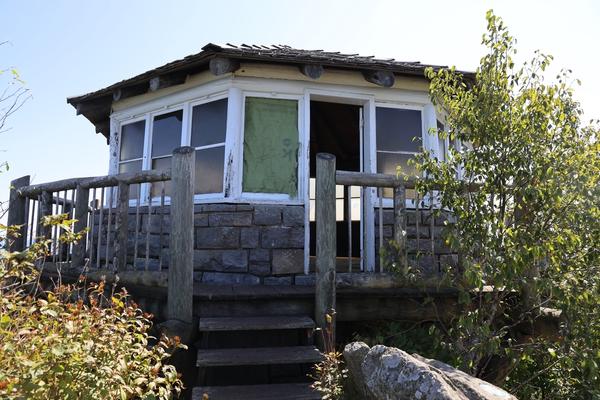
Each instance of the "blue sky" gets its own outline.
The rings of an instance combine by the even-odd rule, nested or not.
[[[519,55],[525,59],[537,48],[555,56],[554,66],[570,68],[583,85],[576,90],[588,118],[600,118],[600,57],[595,49],[600,36],[600,1],[474,1],[460,0],[420,1],[303,1],[267,0],[209,2],[205,1],[16,1],[0,0],[0,42],[9,41],[8,45],[0,46],[0,69],[15,66],[33,96],[8,123],[10,130],[0,135],[0,161],[7,160],[11,170],[0,175],[0,200],[7,200],[9,181],[28,173],[38,183],[70,177],[107,174],[108,165],[108,147],[105,140],[83,116],[76,116],[73,108],[65,103],[66,97],[89,92],[198,51],[207,42],[223,43],[284,44],[302,48],[315,48],[446,65],[455,65],[462,69],[474,69],[483,53],[480,43],[485,27],[485,11],[490,8],[503,18],[518,41]]]

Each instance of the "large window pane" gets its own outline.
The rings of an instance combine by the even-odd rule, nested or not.
[[[195,194],[220,193],[223,191],[223,183],[224,161],[225,147],[216,147],[214,148],[204,149],[196,151],[195,170]]]
[[[177,110],[179,111],[172,112],[155,117],[153,122],[152,139],[152,149],[151,153],[153,158],[159,156],[170,155],[175,148],[179,147],[181,143],[182,121],[183,110]]]
[[[141,160],[137,161],[124,162],[119,164],[119,173],[141,172],[142,168],[142,161]],[[131,184],[129,191],[129,199],[138,199],[139,184]]]
[[[295,197],[297,193],[298,171],[298,102],[294,100],[270,99],[247,97],[245,107],[243,178],[243,188],[244,192],[267,193],[283,193]]]
[[[413,165],[409,165],[408,161],[415,156],[408,154],[397,154],[393,153],[377,152],[377,171],[381,173],[396,175],[398,166],[403,174],[413,176],[417,175],[415,167]]]
[[[143,154],[145,126],[145,121],[144,120],[121,126],[121,135],[120,158],[121,161],[139,158],[142,158]]]
[[[417,110],[411,110],[379,107],[376,110],[376,122],[377,150],[390,151],[419,152],[421,145],[422,131],[421,112]]]
[[[191,147],[198,147],[216,144],[225,142],[227,114],[227,99],[223,99],[212,102],[199,105],[193,107],[192,113]]]
[[[171,156],[167,157],[152,160],[152,169],[160,171],[165,171],[171,169]],[[152,198],[161,196],[163,186],[162,182],[151,183],[151,194]],[[171,180],[164,182],[164,188],[166,196],[170,196],[171,192]]]

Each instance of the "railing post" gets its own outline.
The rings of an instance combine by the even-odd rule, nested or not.
[[[325,153],[319,153],[316,157],[316,273],[315,296],[315,319],[317,327],[321,328],[324,335],[328,327],[332,329],[331,334],[332,344],[335,344],[335,323],[336,291],[336,224],[335,197],[336,179],[335,175],[336,165],[335,156]],[[326,350],[321,335],[317,335],[318,344],[321,350]],[[328,325],[327,314],[333,319]]]
[[[120,182],[118,186],[118,213],[115,227],[117,240],[116,241],[115,251],[117,264],[116,269],[122,271],[126,269],[127,261],[127,251],[128,229],[129,196],[130,185],[126,183]]]
[[[74,232],[81,232],[87,227],[89,194],[89,189],[85,188],[80,185],[77,185],[76,192],[76,200],[74,218],[76,221],[74,224]],[[79,267],[84,265],[86,246],[86,240],[83,239],[73,244],[72,267]],[[91,224],[95,223],[92,220]]]
[[[399,256],[398,262],[401,267],[407,268],[408,264],[406,237],[406,192],[404,184],[401,184],[394,187],[393,192],[394,222],[394,239],[397,244],[399,251],[398,258]]]
[[[7,225],[12,226],[21,225],[18,237],[14,238],[10,245],[10,251],[22,251],[25,247],[25,239],[27,219],[26,209],[27,203],[27,198],[19,195],[18,190],[19,188],[30,185],[30,176],[26,175],[10,182],[9,206],[7,220]]]
[[[51,226],[44,226],[43,221],[44,217],[52,215],[52,193],[48,191],[44,190],[40,196],[38,216],[38,226],[39,232],[37,233],[39,238],[46,239],[50,239],[52,230]]]
[[[171,183],[172,190],[171,197],[171,215],[172,225],[170,237],[170,260],[168,276],[168,318],[182,321],[188,323],[192,323],[193,315],[193,246],[194,188],[195,152],[192,147],[180,147],[175,149],[172,156]]]

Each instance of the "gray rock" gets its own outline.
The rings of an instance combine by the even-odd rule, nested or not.
[[[195,249],[214,249],[235,248],[239,248],[239,232],[240,228],[234,227],[213,227],[205,228],[195,228]]]
[[[246,250],[194,250],[194,269],[205,271],[232,272],[243,272],[247,271],[248,263],[248,256]]]
[[[196,213],[198,214],[194,214],[194,226],[197,227],[207,227],[209,223],[209,218],[208,214],[204,214]]]
[[[280,227],[269,227],[263,229],[261,236],[261,246],[264,248],[304,248],[304,228]]]
[[[256,206],[254,213],[254,223],[257,225],[279,225],[281,222],[281,206]]]
[[[252,275],[246,274],[229,273],[213,272],[204,272],[202,278],[202,283],[225,284],[235,284],[256,285],[260,284],[260,278]]]
[[[303,206],[288,206],[283,209],[283,225],[286,226],[296,227],[300,226],[304,226],[304,222],[305,214]]]
[[[265,277],[264,280],[264,284],[267,285],[274,285],[272,286],[279,285],[291,285],[292,283],[292,277],[290,276],[287,276],[283,277]]]
[[[252,213],[248,212],[222,212],[218,213],[213,213],[209,215],[209,226],[250,226],[252,223]]]
[[[259,241],[259,229],[255,227],[246,227],[241,229],[241,237],[240,239],[242,248],[249,248],[253,249],[258,247]]]
[[[273,275],[279,275],[301,273],[304,271],[304,250],[300,249],[273,249]]]
[[[314,286],[316,282],[316,279],[315,274],[310,274],[308,275],[302,274],[300,275],[296,275],[295,278],[295,285],[302,286]]]
[[[355,394],[362,399],[410,400],[414,399],[431,400],[516,400],[516,398],[503,390],[483,381],[468,375],[436,360],[428,360],[416,355],[412,356],[401,350],[380,345],[369,348],[365,343],[355,342],[347,345],[344,350],[344,357],[347,366],[351,384],[351,393]]]
[[[261,262],[269,262],[270,260],[270,251],[266,249],[251,249],[249,252],[249,258],[252,263],[252,261]]]
[[[271,267],[270,263],[266,262],[255,261],[251,261],[250,264],[249,268],[249,272],[254,275],[261,276],[267,276],[271,274]]]
[[[454,368],[449,365],[437,360],[425,358],[417,354],[412,354],[413,357],[426,363],[432,367],[444,373],[448,379],[466,395],[468,399],[487,400],[515,400],[516,398],[505,391],[487,382],[471,376],[462,371]]]

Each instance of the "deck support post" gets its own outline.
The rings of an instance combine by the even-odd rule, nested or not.
[[[74,232],[78,233],[82,231],[87,227],[89,195],[89,189],[85,188],[80,185],[77,185],[76,192],[76,200],[74,218],[76,221],[74,224]],[[72,267],[83,267],[85,258],[86,246],[86,241],[84,237],[82,239],[73,244]],[[91,220],[91,225],[95,222]]]
[[[168,299],[167,314],[169,319],[176,320],[191,324],[193,320],[193,281],[194,227],[193,223],[194,213],[194,190],[195,150],[191,147],[187,146],[175,149],[172,156],[171,179],[172,184],[171,203],[171,211],[172,227],[170,237],[170,263],[168,273]]]
[[[335,195],[336,183],[336,161],[335,156],[325,153],[319,153],[316,157],[316,272],[315,295],[315,320],[318,328],[322,329],[322,334],[317,334],[317,341],[319,348],[323,351],[331,351],[325,345],[335,346],[335,319],[336,297],[336,229]]]
[[[407,269],[408,263],[406,239],[406,192],[404,184],[399,185],[394,187],[393,192],[394,222],[394,228],[393,232],[395,241],[398,247],[398,262],[401,268]]]
[[[10,185],[9,204],[7,222],[7,226],[21,226],[18,237],[15,237],[10,244],[9,251],[22,251],[25,247],[25,239],[27,219],[26,206],[27,208],[27,198],[19,194],[17,190],[30,184],[30,176],[28,175],[12,181]]]

